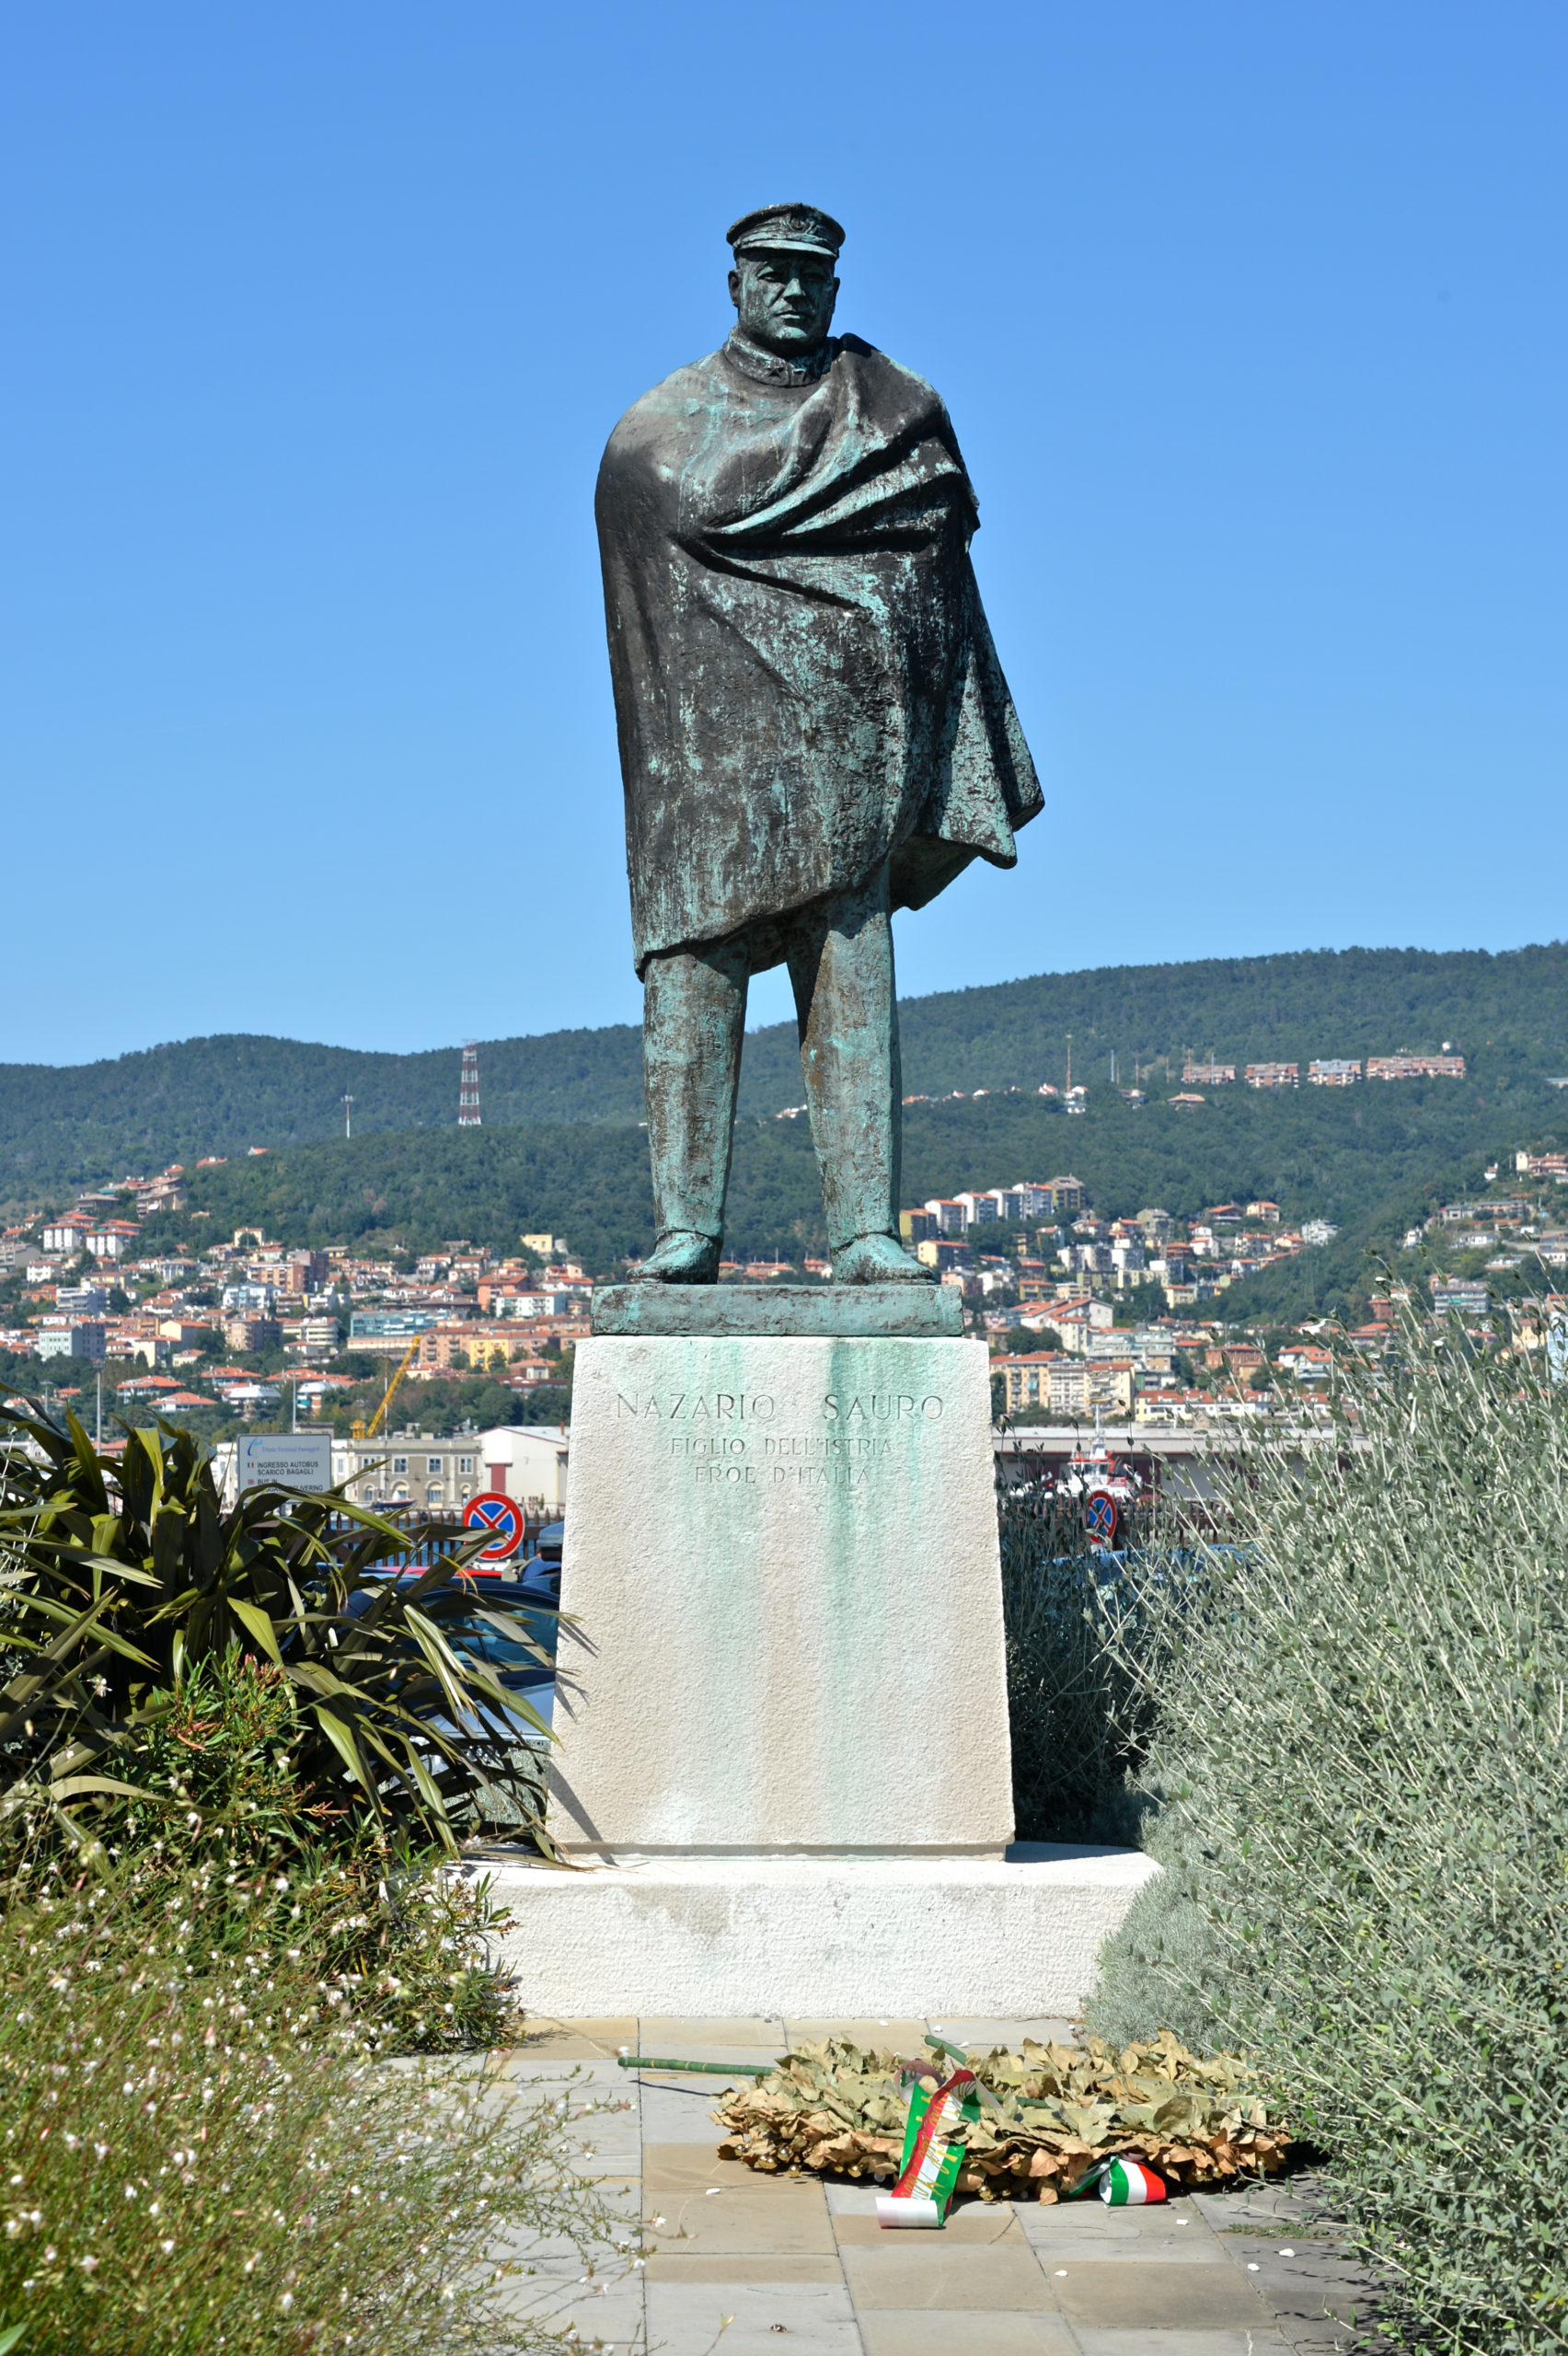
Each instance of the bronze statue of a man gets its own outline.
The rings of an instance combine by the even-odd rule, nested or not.
[[[790,203],[750,213],[729,230],[737,325],[719,352],[677,371],[632,406],[609,438],[595,498],[625,796],[636,966],[645,985],[644,1061],[658,1242],[640,1276],[667,1282],[713,1282],[719,1264],[749,976],[786,962],[798,1011],[804,1082],[836,1282],[928,1278],[897,1241],[900,1080],[891,913],[929,901],[977,854],[1003,868],[1016,864],[1014,832],[1041,808],[1040,789],[983,613],[969,555],[977,506],[946,410],[929,385],[854,336],[831,336],[843,229],[816,207]]]

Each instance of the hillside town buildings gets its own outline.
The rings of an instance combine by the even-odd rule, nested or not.
[[[0,1234],[6,1311],[0,1349],[40,1363],[40,1380],[99,1382],[113,1412],[309,1418],[330,1411],[355,1384],[404,1385],[397,1430],[341,1461],[358,1494],[398,1506],[460,1505],[495,1469],[479,1459],[496,1434],[439,1439],[422,1431],[418,1387],[483,1376],[524,1398],[569,1386],[572,1345],[587,1333],[592,1276],[558,1234],[530,1231],[510,1255],[459,1239],[421,1254],[285,1244],[251,1225],[209,1240],[193,1218],[179,1251],[144,1244],[142,1218],[184,1206],[184,1172],[174,1167],[155,1181],[131,1181]],[[962,1300],[967,1331],[990,1340],[996,1410],[1009,1420],[1169,1427],[1224,1419],[1325,1414],[1344,1359],[1380,1361],[1412,1315],[1454,1318],[1485,1347],[1522,1347],[1530,1323],[1516,1305],[1522,1269],[1548,1304],[1533,1314],[1539,1338],[1565,1306],[1545,1288],[1568,1271],[1568,1155],[1552,1145],[1511,1149],[1488,1170],[1485,1188],[1439,1205],[1404,1235],[1402,1250],[1423,1256],[1339,1329],[1323,1321],[1251,1334],[1222,1323],[1226,1292],[1251,1276],[1334,1242],[1332,1220],[1291,1220],[1274,1199],[1248,1195],[1173,1214],[1159,1205],[1106,1217],[1076,1173],[961,1187],[903,1209],[898,1225],[909,1246]],[[1310,1086],[1464,1079],[1466,1059],[1446,1045],[1442,1055],[1318,1059],[1306,1068]],[[824,1259],[725,1261],[723,1279],[763,1283],[829,1276]],[[509,1492],[547,1500],[556,1491],[528,1461],[531,1440],[504,1460]],[[1260,1092],[1300,1086],[1297,1064],[1247,1064],[1245,1083]],[[1210,1058],[1183,1071],[1210,1089],[1233,1085],[1239,1068]]]
[[[1466,1069],[1465,1059],[1460,1054],[1424,1057],[1408,1056],[1368,1057],[1366,1062],[1366,1079],[1389,1080],[1430,1077],[1464,1078]]]

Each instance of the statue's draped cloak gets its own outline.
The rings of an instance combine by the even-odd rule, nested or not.
[[[737,343],[676,372],[629,409],[609,439],[595,497],[625,795],[636,961],[754,927],[757,965],[781,954],[766,922],[864,883],[888,860],[894,906],[922,906],[978,854],[1002,867],[1015,864],[1014,830],[1042,807],[1037,779],[983,613],[968,550],[977,514],[974,498],[945,409],[929,385],[853,337],[834,340],[820,375],[799,383],[763,374],[768,359]]]

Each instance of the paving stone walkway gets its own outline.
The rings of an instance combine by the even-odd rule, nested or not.
[[[1309,2185],[1299,2178],[1226,2194],[1191,2195],[1147,2210],[1112,2210],[1100,2203],[956,2202],[941,2234],[889,2234],[878,2228],[873,2186],[761,2175],[720,2157],[712,2109],[726,2086],[723,2077],[625,2073],[617,2063],[620,2049],[712,2062],[771,2062],[787,2047],[836,2034],[908,2053],[930,2028],[978,2051],[1071,2034],[1064,2020],[789,2021],[649,2018],[536,2024],[504,2071],[519,2086],[559,2085],[573,2105],[582,2162],[628,2220],[641,2220],[648,2254],[642,2267],[589,2281],[563,2250],[526,2252],[538,2269],[529,2296],[548,2286],[556,2320],[575,2327],[585,2343],[642,2356],[1323,2356],[1358,2347],[1372,2313],[1370,2284],[1339,2252],[1331,2223],[1317,2218]]]

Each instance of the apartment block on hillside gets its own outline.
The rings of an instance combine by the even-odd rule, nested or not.
[[[1131,1358],[1096,1359],[1059,1359],[1053,1362],[1049,1373],[1049,1403],[1053,1413],[1087,1420],[1097,1411],[1107,1415],[1130,1414],[1136,1387],[1136,1369]]]
[[[415,1368],[420,1370],[462,1371],[504,1373],[515,1364],[536,1356],[537,1345],[532,1334],[519,1332],[514,1324],[471,1320],[455,1321],[436,1326],[421,1335]]]
[[[1424,1057],[1395,1056],[1367,1058],[1366,1062],[1366,1079],[1390,1080],[1430,1076],[1461,1078],[1465,1077],[1465,1057],[1459,1055],[1438,1055]]]
[[[1045,1352],[1026,1356],[997,1356],[988,1362],[992,1378],[999,1378],[1005,1385],[1005,1412],[1014,1418],[1029,1408],[1050,1408],[1050,1368],[1057,1361],[1054,1353]]]
[[[35,1351],[39,1358],[71,1357],[101,1362],[106,1357],[106,1326],[101,1321],[88,1321],[75,1323],[65,1322],[43,1324],[35,1334]]]
[[[42,1242],[45,1252],[73,1255],[85,1248],[86,1240],[94,1223],[89,1215],[73,1212],[46,1224],[42,1230]]]
[[[279,1346],[282,1338],[282,1324],[275,1317],[241,1315],[225,1319],[222,1327],[225,1346],[240,1352],[252,1353]]]
[[[1434,1274],[1429,1278],[1434,1311],[1438,1314],[1455,1312],[1464,1315],[1484,1315],[1490,1308],[1490,1288],[1482,1279],[1448,1276]]]
[[[951,1271],[959,1271],[968,1265],[970,1259],[969,1247],[958,1238],[939,1236],[923,1239],[916,1247],[916,1255],[922,1265],[944,1274]]]
[[[118,1261],[130,1255],[141,1235],[137,1222],[121,1219],[109,1219],[90,1227],[85,1239],[86,1247],[96,1258]]]

